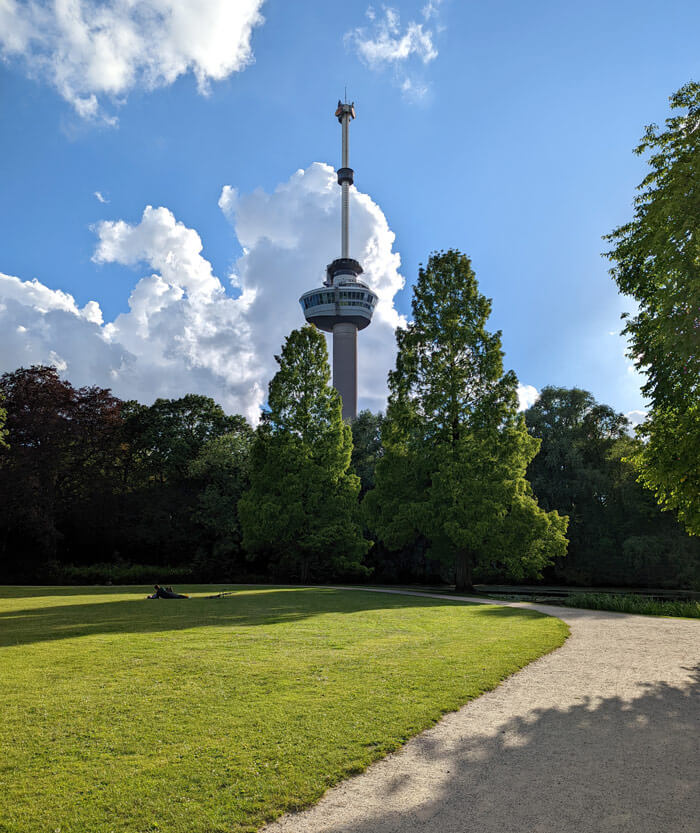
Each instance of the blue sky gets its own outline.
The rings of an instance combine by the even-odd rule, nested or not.
[[[336,211],[340,193],[326,165],[339,165],[340,130],[331,113],[346,84],[359,114],[351,129],[351,158],[359,194],[352,204],[354,252],[379,287],[383,306],[371,328],[360,335],[361,405],[382,408],[386,370],[393,361],[393,327],[410,313],[410,288],[419,264],[435,249],[454,247],[470,254],[482,291],[493,299],[492,327],[502,329],[507,362],[525,386],[579,385],[622,412],[643,410],[639,378],[625,357],[619,315],[633,304],[619,296],[607,272],[602,235],[630,218],[635,188],[645,174],[645,162],[631,153],[646,123],[664,121],[669,94],[698,75],[699,8],[696,2],[463,3],[450,0],[391,4],[209,0],[179,0],[172,22],[125,16],[122,5],[76,1],[77,14],[67,24],[47,4],[6,2],[0,6],[0,98],[3,114],[0,142],[0,273],[11,277],[0,283],[0,371],[36,361],[53,361],[72,381],[112,386],[117,394],[143,399],[199,391],[254,417],[274,367],[272,357],[286,332],[304,322],[295,297],[320,281],[324,265],[339,249]]]

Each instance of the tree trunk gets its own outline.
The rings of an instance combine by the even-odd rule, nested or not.
[[[466,550],[460,550],[457,554],[455,562],[455,569],[456,591],[460,592],[473,591],[472,578],[473,564],[471,554]]]

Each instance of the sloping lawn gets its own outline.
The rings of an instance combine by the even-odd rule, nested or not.
[[[538,656],[562,644],[569,632],[561,621],[524,610],[465,604],[449,600],[330,589],[242,588],[222,600],[201,597],[222,588],[198,586],[183,590],[196,596],[186,601],[144,600],[149,588],[0,588],[0,832],[5,833],[146,833],[237,833],[254,830],[281,812],[313,803],[331,785],[372,762]]]

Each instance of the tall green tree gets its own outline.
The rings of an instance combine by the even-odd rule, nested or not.
[[[689,83],[670,97],[671,109],[679,112],[666,120],[664,129],[650,124],[635,153],[648,155],[650,170],[640,185],[632,220],[605,237],[615,245],[607,254],[614,264],[611,272],[621,291],[633,297],[638,305],[638,314],[628,318],[624,331],[630,338],[630,355],[647,378],[643,391],[652,404],[648,418],[638,431],[645,443],[631,456],[641,481],[654,491],[661,507],[675,512],[691,534],[700,533],[700,83]]]
[[[398,549],[423,535],[430,543],[430,554],[454,565],[457,588],[461,590],[471,588],[474,571],[498,566],[516,579],[539,575],[543,567],[566,552],[566,518],[540,509],[524,476],[528,464],[537,452],[540,442],[528,435],[523,418],[518,412],[517,380],[512,370],[504,374],[500,332],[490,333],[485,329],[492,303],[481,295],[469,259],[456,250],[431,255],[426,268],[421,267],[414,289],[412,324],[396,332],[398,350],[396,369],[389,374],[390,397],[382,434],[386,451],[376,470],[376,488],[367,494],[364,503],[368,522],[388,547]]]
[[[351,427],[342,421],[340,396],[331,386],[325,338],[315,327],[306,326],[289,334],[277,359],[280,368],[269,384],[268,407],[257,430],[251,456],[250,487],[238,503],[244,546],[250,554],[266,554],[276,569],[302,582],[364,571],[360,561],[370,545],[361,534],[358,506],[359,479],[350,469],[352,446]]]
[[[529,464],[527,476],[541,506],[569,516],[569,547],[566,559],[556,564],[548,577],[574,584],[691,587],[700,579],[700,542],[687,536],[672,515],[662,514],[651,492],[637,482],[632,466],[625,460],[635,454],[641,443],[628,435],[629,423],[625,416],[596,401],[589,392],[575,388],[544,387],[537,401],[525,414],[528,431],[542,442],[539,454]]]

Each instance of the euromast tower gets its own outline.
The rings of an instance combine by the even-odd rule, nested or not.
[[[306,291],[299,300],[306,319],[320,329],[333,334],[333,348],[332,371],[333,385],[340,394],[342,401],[342,415],[344,420],[354,419],[357,414],[357,332],[370,324],[378,298],[358,276],[364,271],[358,261],[349,256],[349,188],[354,180],[354,172],[349,166],[349,123],[355,116],[354,104],[339,102],[335,114],[342,127],[342,166],[337,173],[338,183],[342,188],[341,205],[341,256],[326,267],[326,279],[322,287]]]

